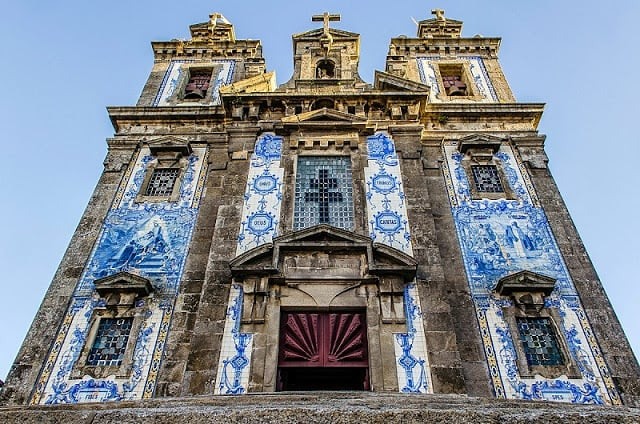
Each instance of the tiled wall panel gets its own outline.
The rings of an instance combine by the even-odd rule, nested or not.
[[[503,144],[493,157],[501,164],[511,189],[517,198],[492,200],[485,199],[473,200],[470,194],[470,180],[461,164],[462,157],[454,141],[443,146],[446,159],[445,174],[452,210],[470,289],[474,302],[495,393],[498,397],[547,400],[580,403],[597,403],[618,404],[620,400],[598,347],[573,284],[552,233],[544,212],[538,203],[535,192],[522,163],[509,144]],[[552,294],[546,298],[545,308],[557,310],[562,322],[557,323],[569,348],[569,352],[580,371],[581,378],[568,378],[564,376],[545,378],[539,375],[532,377],[522,377],[518,370],[514,345],[521,340],[513,340],[503,313],[503,308],[512,306],[512,300],[497,295],[494,290],[500,278],[523,270],[527,270],[557,279],[556,286]]]
[[[73,298],[36,388],[31,402],[51,404],[90,401],[129,400],[152,397],[183,269],[196,218],[205,174],[202,169],[206,161],[206,148],[196,147],[188,158],[188,165],[182,180],[179,200],[175,202],[135,202],[142,184],[147,166],[153,159],[147,147],[140,149],[136,160],[129,168],[112,207],[104,221],[101,233],[74,293]],[[133,366],[127,377],[93,378],[89,376],[74,379],[71,372],[81,364],[77,364],[80,353],[86,343],[92,343],[87,338],[95,308],[104,308],[103,300],[95,293],[93,281],[123,271],[142,276],[150,280],[154,290],[150,296],[138,301],[136,307],[146,310],[136,339]]]

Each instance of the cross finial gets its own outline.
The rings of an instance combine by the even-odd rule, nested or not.
[[[323,26],[324,34],[328,34],[329,30],[329,22],[332,21],[340,21],[340,15],[338,14],[330,14],[327,12],[325,12],[321,15],[314,15],[312,16],[312,20],[313,22],[317,22],[321,21],[323,22]]]
[[[445,19],[444,15],[445,11],[442,9],[433,9],[431,12],[431,14],[435,15],[436,19],[442,21],[446,20]]]

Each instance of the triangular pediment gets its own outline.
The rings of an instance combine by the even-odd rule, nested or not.
[[[173,136],[165,136],[149,141],[145,143],[150,150],[153,155],[155,155],[160,152],[177,152],[181,153],[185,156],[192,154],[192,149],[188,140]]]
[[[545,275],[526,270],[525,270],[503,277],[499,280],[495,290],[501,295],[510,295],[515,292],[540,292],[547,296],[549,296],[555,287],[556,279]]]
[[[252,249],[233,259],[230,263],[231,270],[235,276],[248,275],[279,274],[286,278],[286,274],[283,270],[283,258],[292,252],[317,252],[334,253],[339,251],[345,254],[353,253],[366,258],[368,272],[373,275],[393,273],[404,276],[408,281],[415,276],[417,264],[414,258],[394,248],[373,242],[369,237],[328,225],[322,224],[291,233],[275,238],[272,243]]]
[[[135,293],[139,296],[148,296],[153,290],[151,283],[147,278],[138,275],[123,271],[94,281],[94,287],[100,296],[105,296],[106,294],[120,292],[130,292]]]
[[[458,144],[458,149],[461,153],[465,153],[471,149],[491,149],[492,153],[496,153],[505,139],[494,136],[487,134],[470,134],[472,135],[465,136],[459,139]]]
[[[351,126],[358,125],[366,125],[366,119],[357,115],[351,114],[328,108],[319,109],[295,115],[288,116],[282,119],[282,123],[286,125],[306,126],[312,126],[320,124],[347,125]]]
[[[348,39],[359,38],[360,34],[333,28],[329,28],[329,33],[333,38],[334,40],[339,39]],[[323,28],[315,29],[300,33],[294,34],[292,38],[295,40],[314,38],[321,38],[324,34]]]
[[[436,26],[441,25],[445,26],[446,25],[459,26],[463,25],[463,21],[447,18],[443,20],[435,18],[431,18],[429,19],[423,20],[418,22],[419,25],[423,25]]]
[[[446,18],[444,16],[444,11],[439,10],[440,13],[436,15],[436,18],[429,19],[418,22],[418,38],[433,38],[437,37],[452,38],[459,38],[461,34],[463,23],[462,21]]]
[[[370,238],[353,232],[325,224],[321,224],[294,232],[274,239],[274,245],[286,245],[294,243],[307,242],[320,242],[331,243],[329,242],[351,243],[355,245],[364,244],[370,244]]]
[[[428,85],[420,83],[410,80],[388,73],[380,71],[375,71],[374,84],[374,88],[383,91],[398,91],[419,92],[428,93],[430,89]]]

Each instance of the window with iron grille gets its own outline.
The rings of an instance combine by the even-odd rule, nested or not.
[[[550,318],[518,318],[516,319],[521,341],[523,346],[527,361],[530,366],[539,365],[563,365],[564,362],[552,323]]]
[[[147,186],[145,195],[150,196],[171,196],[173,192],[175,184],[181,170],[177,168],[155,168],[153,172]]]
[[[497,193],[504,192],[504,189],[500,179],[497,167],[494,165],[472,165],[471,168],[474,182],[477,192],[490,193]]]
[[[98,366],[119,366],[123,361],[128,341],[132,326],[133,318],[104,318],[100,320],[94,341],[87,357],[87,365]]]
[[[320,224],[326,224],[345,229],[352,229],[354,224],[353,216],[354,214],[352,196],[352,174],[350,158],[346,157],[298,157],[295,190],[295,201],[293,225],[294,231]]]

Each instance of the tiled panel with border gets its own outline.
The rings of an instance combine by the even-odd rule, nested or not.
[[[160,363],[198,209],[204,181],[207,148],[195,146],[188,160],[188,165],[183,177],[178,201],[136,202],[136,197],[142,185],[147,165],[153,160],[148,147],[143,147],[127,171],[113,204],[104,222],[100,235],[73,295],[72,301],[32,397],[32,404],[50,404],[142,399],[152,397],[154,391]],[[93,378],[87,375],[77,378],[72,375],[81,352],[86,343],[92,343],[87,338],[93,316],[96,309],[104,308],[104,300],[99,297],[94,289],[94,280],[126,271],[147,278],[153,286],[153,294],[137,301],[135,307],[144,310],[141,327],[137,333],[132,365],[126,377],[116,376]]]
[[[494,156],[504,170],[507,182],[517,199],[471,199],[470,180],[461,164],[462,157],[457,148],[457,141],[444,143],[443,149],[446,159],[444,172],[458,238],[463,255],[468,282],[475,306],[485,351],[496,396],[502,398],[534,399],[577,403],[620,404],[620,399],[595,339],[544,212],[540,206],[528,175],[520,159],[509,144],[503,143]],[[557,312],[561,322],[557,323],[573,361],[579,369],[580,378],[570,378],[563,374],[555,378],[545,378],[539,375],[521,376],[517,364],[517,351],[514,344],[522,341],[513,339],[502,310],[513,305],[513,301],[497,294],[495,289],[499,279],[523,270],[530,271],[556,279],[555,288],[545,300],[544,307]]]

